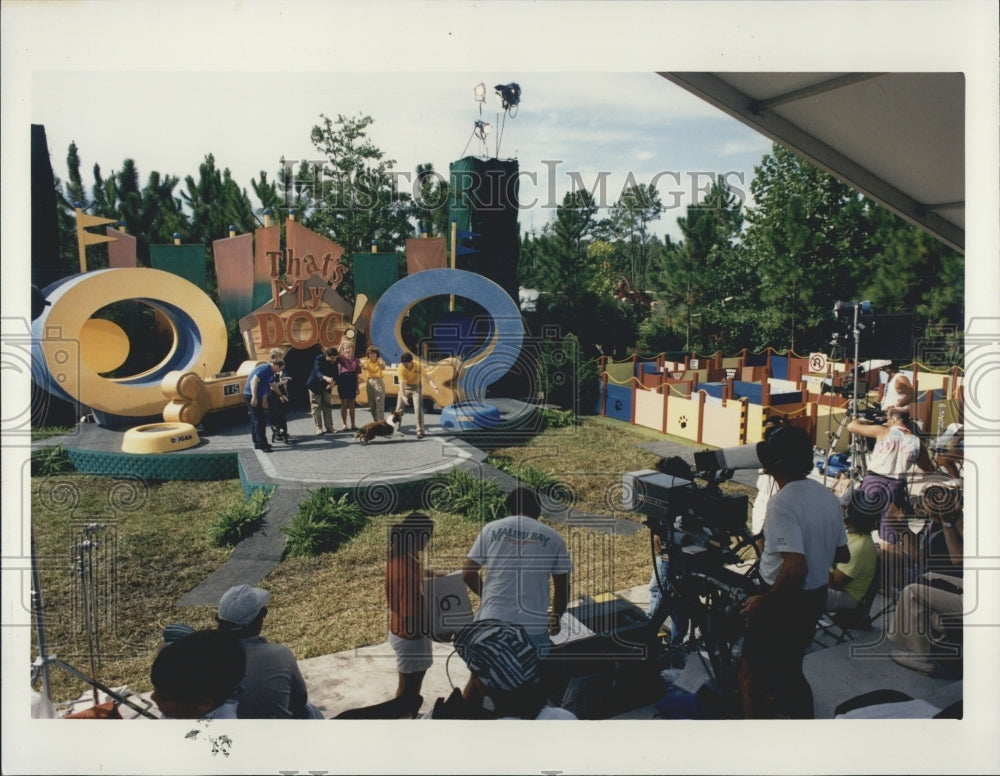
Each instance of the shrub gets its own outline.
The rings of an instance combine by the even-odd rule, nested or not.
[[[542,500],[543,512],[547,509],[557,508],[558,504],[573,504],[574,496],[569,486],[548,470],[538,468],[528,464],[516,468],[510,456],[490,456],[488,460],[492,465],[518,479],[521,486],[534,490]]]
[[[575,425],[579,422],[573,410],[561,410],[553,408],[544,407],[537,410],[544,420],[545,428],[554,429],[567,427]]]
[[[596,360],[585,358],[578,337],[568,333],[561,341],[549,340],[543,342],[539,356],[538,378],[545,403],[568,409],[570,414],[592,412],[599,396],[599,372]]]
[[[45,446],[32,451],[31,456],[31,476],[48,476],[73,470],[73,465],[63,445],[58,444],[51,446]]]
[[[540,469],[530,465],[525,465],[515,474],[521,482],[522,486],[532,489],[539,493],[557,492],[563,489],[563,485],[559,479],[552,473],[546,470]]]
[[[315,491],[309,491],[309,498],[299,504],[298,510],[290,525],[282,529],[286,534],[285,548],[289,556],[311,556],[334,551],[357,534],[365,527],[367,520],[358,505],[351,501],[346,493],[337,497],[333,488],[325,487]]]
[[[431,507],[438,510],[463,515],[470,518],[491,521],[505,516],[505,495],[496,482],[479,478],[454,466],[448,473],[435,476],[432,487]]]
[[[528,464],[518,467],[514,465],[511,457],[499,455],[495,456],[491,455],[488,459],[490,464],[518,479],[521,485],[539,492],[554,492],[564,489],[564,484],[551,472]]]
[[[256,531],[263,521],[267,503],[271,495],[272,489],[259,488],[254,490],[249,498],[235,503],[225,510],[218,513],[215,519],[208,528],[209,538],[214,546],[232,546]]]

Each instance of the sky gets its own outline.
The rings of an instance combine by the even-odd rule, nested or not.
[[[714,175],[724,176],[741,198],[748,195],[754,167],[771,148],[771,141],[652,72],[555,72],[484,68],[480,70],[419,72],[406,71],[266,73],[238,70],[121,72],[111,77],[97,70],[68,76],[64,72],[44,71],[33,73],[30,120],[45,127],[54,173],[67,180],[66,153],[71,141],[77,144],[84,184],[92,187],[95,162],[105,178],[128,157],[136,161],[143,182],[151,170],[184,178],[193,174],[209,152],[254,199],[250,181],[264,171],[272,181],[281,162],[321,159],[310,139],[311,129],[325,117],[371,115],[368,137],[394,164],[401,190],[413,193],[416,165],[429,162],[446,179],[451,162],[467,155],[518,159],[520,173],[521,229],[539,231],[549,220],[571,184],[595,191],[602,219],[630,183],[655,184],[667,209],[652,231],[678,239],[677,218],[706,191]],[[521,86],[521,102],[515,112],[503,113],[494,86],[511,83]],[[472,135],[476,120],[492,126],[485,143]],[[101,109],[94,110],[95,92],[104,95],[106,83],[117,97],[101,99]],[[486,85],[486,102],[476,102],[473,89],[480,81]],[[81,82],[101,86],[97,89],[80,89]]]
[[[4,672],[8,677],[27,676],[26,583],[29,487],[26,446],[11,433],[30,402],[27,380],[7,372],[7,340],[16,344],[27,330],[30,123],[44,124],[55,174],[64,177],[66,146],[76,140],[86,181],[95,162],[106,175],[132,157],[142,173],[193,174],[207,152],[246,189],[262,168],[272,176],[280,158],[312,157],[309,132],[321,114],[372,115],[371,139],[407,173],[426,161],[443,173],[451,162],[480,148],[468,142],[478,113],[473,85],[518,82],[524,90],[518,116],[507,120],[498,155],[518,158],[522,173],[536,173],[537,189],[521,184],[522,203],[533,193],[538,201],[521,216],[522,227],[540,229],[550,218],[547,208],[575,171],[590,185],[605,171],[611,201],[628,174],[645,183],[661,172],[663,201],[678,204],[659,224],[667,234],[690,201],[695,172],[744,174],[746,185],[770,142],[655,75],[659,71],[967,71],[969,99],[985,98],[991,128],[996,124],[996,40],[979,60],[965,42],[971,28],[997,30],[993,2],[424,2],[418,3],[297,0],[222,0],[29,2],[0,3],[0,173],[4,368],[3,421]],[[133,723],[125,737],[117,727],[47,726],[23,720],[29,703],[27,681],[3,682],[4,737],[8,772],[156,773],[315,770],[359,773],[483,771],[482,745],[499,756],[492,764],[502,772],[773,772],[832,772],[842,760],[826,726],[786,726],[795,744],[779,743],[771,728],[741,723],[727,727],[601,722],[597,738],[590,724],[568,730],[511,723],[497,739],[468,740],[446,723],[392,725],[391,740],[357,728],[285,726],[279,736],[241,733],[230,762],[218,762],[182,738],[186,728]],[[976,603],[993,617],[966,642],[980,645],[974,680],[965,684],[967,719],[944,737],[902,723],[844,728],[851,752],[863,757],[865,772],[948,772],[956,767],[955,752],[971,773],[996,769],[996,603],[986,598]],[[986,301],[975,280],[977,268],[996,266],[997,185],[968,208],[966,293],[970,311],[998,324],[996,298]],[[998,168],[995,132],[984,148],[967,144],[967,171]],[[996,550],[980,544],[980,568],[992,570],[986,588],[995,591]],[[497,125],[492,89],[482,119]],[[549,197],[548,170],[555,173],[556,196]],[[967,120],[970,138],[981,124]],[[903,744],[886,748],[887,736]]]

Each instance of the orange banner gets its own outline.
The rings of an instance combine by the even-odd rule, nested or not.
[[[411,238],[406,241],[406,253],[407,273],[411,275],[417,272],[429,269],[447,268],[446,239],[442,238]]]
[[[309,265],[305,258],[311,256],[316,264],[327,267],[337,265],[344,251],[341,246],[328,238],[324,237],[294,221],[287,221],[286,226],[286,246],[294,260],[299,259],[304,263],[296,273],[296,267],[288,267],[286,271],[291,275],[301,277],[310,273],[304,268]],[[328,255],[332,261],[327,262]]]
[[[106,232],[108,237],[112,239],[108,244],[109,268],[135,268],[137,264],[137,258],[136,248],[137,242],[135,237],[111,227],[107,227]]]

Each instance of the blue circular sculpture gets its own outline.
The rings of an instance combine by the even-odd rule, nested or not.
[[[509,295],[496,283],[478,274],[457,269],[433,269],[415,273],[395,283],[380,297],[371,315],[370,340],[379,348],[387,363],[397,363],[404,349],[401,333],[402,323],[408,311],[423,300],[433,297],[452,294],[472,300],[481,306],[491,318],[491,331],[483,347],[463,358],[463,367],[458,381],[463,397],[472,402],[485,397],[486,387],[501,378],[517,361],[523,341],[523,325],[519,309]]]

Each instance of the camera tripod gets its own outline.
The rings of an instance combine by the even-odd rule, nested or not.
[[[828,468],[837,446],[848,425],[861,414],[858,409],[861,401],[853,398],[848,400],[846,413],[838,422],[836,430],[832,432],[828,429],[826,433],[828,446],[826,452],[823,467],[823,484],[826,485]],[[867,472],[867,459],[868,447],[865,438],[851,433],[847,451],[850,458],[850,464],[847,470],[847,475],[854,484],[861,481]],[[832,412],[828,417],[830,426],[832,424]]]
[[[851,422],[859,417],[861,407],[864,402],[866,411],[870,409],[867,405],[867,399],[859,396],[860,371],[864,369],[859,365],[860,347],[860,336],[863,325],[860,321],[861,310],[870,311],[870,303],[865,301],[839,302],[834,307],[834,315],[838,317],[840,309],[849,305],[853,311],[851,334],[854,349],[851,374],[851,395],[844,394],[847,404],[847,412],[838,424],[837,430],[831,433],[829,426],[832,422],[832,403],[828,419],[827,441],[828,445],[823,467],[823,484],[826,485],[827,473],[830,461],[844,431]],[[861,481],[867,472],[867,457],[868,447],[866,439],[856,434],[851,434],[848,450],[850,457],[850,463],[847,473],[852,487]]]
[[[113,690],[97,680],[93,675],[89,676],[55,655],[49,653],[46,635],[36,540],[32,531],[31,542],[31,571],[32,575],[31,602],[31,612],[34,620],[39,654],[32,663],[30,681],[32,686],[40,677],[45,701],[52,702],[49,671],[52,666],[62,669],[75,678],[88,684],[92,688],[95,707],[99,702],[98,691],[102,692],[109,698],[132,709],[141,715],[153,719],[158,718],[145,708],[131,701],[124,695]],[[86,540],[76,546],[76,571],[81,575],[81,600],[87,632],[92,674],[96,673],[95,644],[98,638],[93,606],[92,590],[88,589],[93,569],[92,549],[96,546],[96,540]],[[98,530],[95,525],[91,530]]]
[[[753,538],[747,531],[726,555],[700,569],[699,563],[686,560],[679,544],[672,547],[670,563],[666,578],[661,579],[654,563],[655,578],[661,592],[659,603],[650,617],[651,625],[659,630],[667,616],[679,615],[688,623],[686,631],[675,640],[669,638],[664,654],[666,664],[674,665],[674,657],[679,655],[696,656],[701,660],[719,698],[735,699],[739,693],[738,679],[740,647],[745,626],[740,612],[748,597],[760,591],[758,571],[759,555]],[[741,572],[725,567],[722,560],[734,561],[746,547],[754,550],[755,560],[747,570]]]

